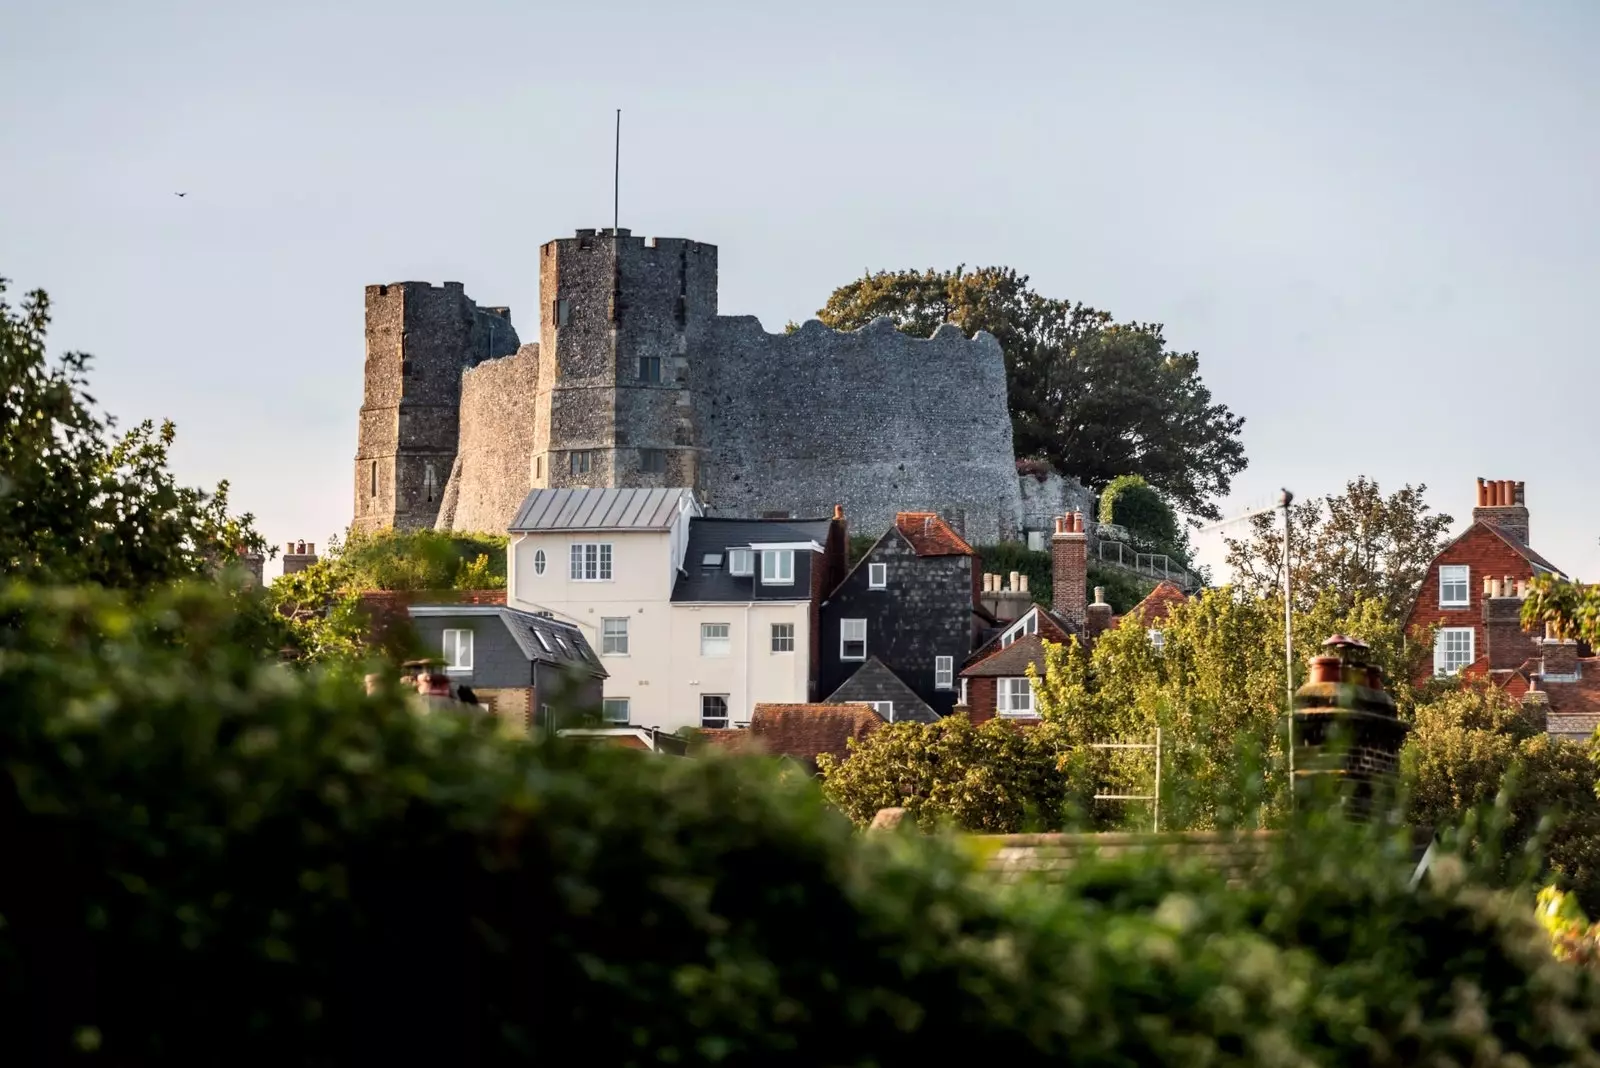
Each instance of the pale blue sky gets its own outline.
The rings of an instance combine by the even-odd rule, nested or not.
[[[612,108],[624,108],[622,225],[719,244],[722,311],[758,314],[770,330],[813,313],[834,286],[869,268],[1005,263],[1031,274],[1039,290],[1165,325],[1175,346],[1197,349],[1213,393],[1245,417],[1249,464],[1225,510],[1265,502],[1281,484],[1311,495],[1366,473],[1388,487],[1422,480],[1435,507],[1466,520],[1475,476],[1526,480],[1535,546],[1574,575],[1600,578],[1600,500],[1588,467],[1598,443],[1593,306],[1600,289],[1600,3],[1292,3],[832,2],[352,3],[0,1],[0,274],[56,299],[55,345],[95,353],[94,393],[124,421],[168,415],[178,421],[177,471],[192,483],[227,477],[271,541],[325,540],[348,521],[362,363],[362,286],[405,279],[460,280],[481,304],[505,304],[533,337],[539,242],[610,221]]]

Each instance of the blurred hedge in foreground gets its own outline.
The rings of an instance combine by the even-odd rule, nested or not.
[[[0,1056],[7,1063],[322,1065],[496,1063],[906,1065],[977,1054],[994,1063],[1100,1065],[1593,1064],[1600,1010],[1589,974],[1553,960],[1530,906],[1447,875],[1412,892],[1401,842],[1303,828],[1261,887],[1228,889],[1212,875],[1148,862],[1084,863],[1061,885],[1000,889],[972,874],[961,850],[938,838],[858,835],[806,782],[775,781],[759,762],[655,759],[620,750],[543,747],[504,738],[474,720],[413,716],[394,694],[368,699],[354,678],[260,665],[242,648],[225,604],[203,589],[159,594],[136,613],[108,594],[0,589]]]

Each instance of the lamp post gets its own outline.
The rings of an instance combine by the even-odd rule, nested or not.
[[[1283,510],[1283,577],[1285,660],[1288,727],[1288,747],[1287,751],[1291,809],[1293,805],[1294,790],[1294,690],[1292,641],[1291,556],[1291,505],[1293,501],[1293,494],[1285,488],[1279,493],[1278,504]]]

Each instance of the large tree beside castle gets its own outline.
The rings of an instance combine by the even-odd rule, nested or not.
[[[879,316],[888,316],[906,334],[927,338],[941,323],[952,322],[969,334],[982,330],[995,335],[1005,353],[1015,448],[1018,457],[1039,457],[1097,491],[1121,474],[1138,474],[1191,515],[1218,518],[1215,498],[1227,493],[1232,479],[1247,463],[1239,436],[1244,420],[1214,400],[1200,377],[1198,354],[1170,351],[1160,324],[1115,321],[1111,315],[1082,304],[1043,296],[1028,286],[1028,277],[1004,266],[969,270],[959,267],[952,271],[912,270],[872,272],[835,290],[817,318],[837,329],[858,329]]]

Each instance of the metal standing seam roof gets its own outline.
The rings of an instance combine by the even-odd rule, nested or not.
[[[670,528],[679,513],[680,502],[686,497],[693,502],[692,490],[685,488],[582,488],[578,489],[535,489],[528,494],[508,528],[513,533],[543,530],[617,530],[621,529],[664,530]]]

